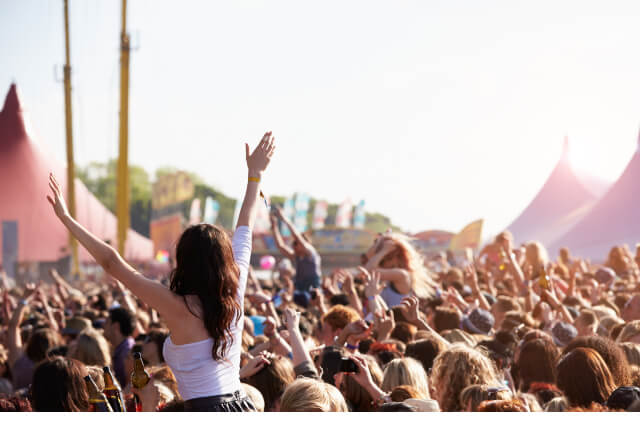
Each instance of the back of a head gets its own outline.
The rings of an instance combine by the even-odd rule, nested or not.
[[[391,333],[391,338],[396,339],[406,344],[413,342],[417,329],[414,325],[404,322],[398,321],[395,326]]]
[[[326,322],[334,330],[342,329],[350,323],[354,322],[360,318],[357,311],[350,307],[339,304],[337,304],[327,311],[322,317],[322,322]]]
[[[640,320],[636,320],[627,323],[622,329],[617,337],[616,341],[620,343],[629,342],[634,342],[638,343],[640,332]]]
[[[109,318],[112,323],[118,323],[120,332],[123,336],[127,337],[132,335],[135,329],[136,325],[136,319],[135,314],[128,310],[122,307],[117,307],[119,308],[114,308],[109,311]]]
[[[560,354],[559,350],[554,344],[547,340],[539,339],[535,339],[524,343],[520,350],[518,358],[514,364],[514,368],[517,370],[517,375],[520,380],[520,389],[527,392],[530,386],[534,382],[554,383],[556,376],[556,367]]]
[[[378,411],[381,412],[418,412],[417,408],[411,405],[401,402],[391,402],[381,405]]]
[[[415,341],[407,345],[405,352],[405,356],[414,358],[415,359],[422,363],[424,369],[428,372],[433,367],[433,362],[439,353],[447,349],[442,341],[434,337],[427,338]]]
[[[493,363],[490,359],[477,350],[458,344],[454,344],[439,355],[435,360],[430,379],[437,394],[434,398],[439,402],[442,411],[459,411],[463,409],[460,404],[459,397],[462,390],[467,387],[474,384],[499,384]]]
[[[563,350],[563,355],[567,354],[574,349],[580,347],[590,348],[596,351],[602,358],[607,365],[614,379],[616,386],[623,386],[630,385],[631,381],[631,373],[630,368],[623,350],[617,346],[615,342],[607,338],[598,336],[590,336],[586,337],[578,337],[571,341]]]
[[[231,240],[224,229],[210,224],[198,224],[187,228],[181,236],[176,247],[176,268],[172,271],[170,279],[170,290],[181,296],[192,295],[197,295],[200,303],[204,325],[213,340],[212,357],[216,360],[221,360],[231,344],[231,326],[233,322],[238,320],[241,314],[237,300],[239,273],[239,269],[234,260]]]
[[[280,408],[280,412],[348,412],[347,406],[343,396],[334,386],[315,379],[307,378],[299,378],[287,386],[282,396]]]
[[[271,363],[266,366],[255,374],[245,380],[245,382],[254,387],[261,393],[264,399],[265,407],[265,411],[272,411],[276,402],[281,396],[286,387],[295,380],[295,375],[292,363],[289,359],[278,356],[269,359]]]
[[[511,400],[500,400],[486,401],[481,403],[478,407],[477,411],[480,412],[528,412],[524,404],[520,400],[515,399]]]
[[[578,406],[588,408],[593,403],[604,404],[611,393],[616,387],[612,375],[602,357],[594,350],[590,348],[576,348],[565,355],[557,365],[557,386],[566,396],[570,406]]]
[[[35,363],[37,363],[45,359],[49,351],[49,350],[62,344],[62,339],[58,333],[52,329],[48,328],[41,328],[34,331],[29,338],[26,347],[25,352],[29,359]]]
[[[107,366],[111,365],[111,357],[108,343],[102,334],[91,328],[87,328],[73,341],[69,347],[68,357],[75,359],[87,365]]]
[[[495,387],[482,384],[475,384],[465,388],[460,394],[460,403],[463,410],[468,411],[475,412],[480,404],[485,401],[509,399],[513,397],[509,389],[505,387]]]
[[[77,361],[57,356],[40,362],[35,368],[31,390],[31,397],[34,411],[43,412],[71,412],[86,411],[88,407],[88,395],[84,381],[87,373],[82,364]]]
[[[241,383],[243,389],[251,401],[258,412],[264,412],[265,407],[265,403],[264,399],[262,395],[258,389],[250,385],[245,383]]]
[[[383,391],[391,392],[396,386],[407,385],[412,386],[419,394],[418,398],[429,399],[429,389],[427,375],[421,363],[411,357],[407,357],[399,359],[394,359],[387,364],[384,370],[382,386]]]
[[[373,401],[368,391],[364,388],[351,376],[348,375],[343,377],[340,389],[348,403],[350,409],[354,412],[370,412],[373,408]],[[362,355],[363,358],[366,359],[368,368],[373,381],[379,388],[382,385],[383,373],[374,357],[370,355]]]
[[[436,332],[441,333],[442,331],[455,329],[460,327],[462,317],[458,311],[452,308],[442,307],[437,307],[435,310],[434,321],[434,325]]]
[[[618,345],[624,352],[628,362],[631,366],[640,367],[640,344],[633,343],[627,342],[623,342]]]

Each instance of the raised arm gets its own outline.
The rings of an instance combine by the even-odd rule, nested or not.
[[[176,326],[180,325],[179,321],[183,312],[182,308],[186,310],[182,298],[173,293],[158,282],[146,278],[129,265],[119,254],[116,250],[91,233],[69,215],[60,187],[54,176],[51,173],[49,185],[53,194],[47,197],[60,221],[92,256],[105,272],[121,282],[139,298],[157,310],[167,321],[170,327],[172,323]]]
[[[275,215],[271,214],[270,216],[272,233],[273,234],[275,243],[279,251],[285,256],[291,259],[293,259],[295,255],[293,249],[289,246],[285,244],[283,239],[278,228],[277,219]]]
[[[263,173],[266,169],[275,150],[274,138],[271,132],[266,132],[262,139],[254,151],[250,153],[249,145],[245,143],[246,159],[248,170],[248,181],[247,188],[241,209],[238,218],[237,227],[246,226],[252,229],[254,224],[257,208],[258,200],[260,192],[259,188]]]
[[[280,207],[276,208],[277,215],[289,229],[294,239],[304,248],[307,253],[307,255],[315,251],[315,250],[311,243],[308,242],[291,222],[288,218],[285,217]]]

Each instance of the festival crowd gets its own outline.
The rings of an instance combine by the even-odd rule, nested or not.
[[[479,252],[460,259],[447,252],[426,258],[419,253],[406,235],[392,232],[380,233],[357,265],[323,274],[320,255],[311,242],[274,206],[271,219],[273,236],[281,256],[267,279],[257,278],[250,265],[252,228],[260,198],[259,183],[275,150],[273,135],[268,131],[253,152],[246,147],[248,173],[247,190],[234,233],[206,223],[187,227],[175,247],[174,268],[168,277],[147,277],[123,260],[112,247],[90,234],[68,214],[60,186],[51,175],[49,201],[56,216],[103,269],[103,273],[74,279],[61,277],[54,269],[37,283],[16,283],[0,271],[0,411],[100,411],[95,398],[110,385],[104,367],[108,367],[127,411],[419,412],[456,411],[501,412],[640,411],[640,244],[634,254],[627,246],[613,247],[600,265],[574,256],[564,247],[556,257],[535,240],[516,248],[513,236],[505,230]],[[146,385],[132,380],[138,354],[148,375]],[[292,238],[285,240],[279,232],[281,225],[289,229]]]

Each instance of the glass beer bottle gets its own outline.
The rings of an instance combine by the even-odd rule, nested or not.
[[[100,392],[92,377],[88,375],[84,378],[89,395],[89,405],[90,403],[89,412],[113,412],[107,398],[104,393]]]
[[[114,412],[127,412],[125,407],[121,389],[114,380],[113,375],[109,367],[105,366],[103,369],[104,381],[105,385],[104,392]]]

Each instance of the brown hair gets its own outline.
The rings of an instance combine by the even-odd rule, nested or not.
[[[368,392],[354,379],[349,375],[343,377],[341,385],[341,390],[352,411],[357,412],[371,412],[374,408],[372,398]],[[380,387],[382,384],[383,373],[374,356],[364,355],[360,357],[366,359],[369,372],[375,384]]]
[[[615,384],[619,387],[630,385],[630,368],[623,350],[618,347],[615,342],[607,338],[596,336],[588,336],[586,337],[579,337],[572,340],[563,351],[564,356],[574,349],[580,347],[592,348],[599,354],[607,365],[614,379]]]
[[[636,320],[627,323],[621,330],[619,334],[616,339],[616,341],[621,343],[624,342],[629,342],[633,338],[640,334],[640,320]]]
[[[75,360],[58,356],[41,361],[35,368],[31,390],[31,398],[34,410],[40,412],[79,412],[88,410],[88,393],[85,385],[84,378],[88,373],[82,364]]]
[[[446,349],[446,347],[442,340],[436,338],[433,334],[429,333],[431,336],[408,344],[405,351],[405,356],[412,357],[420,362],[427,373],[432,368],[435,358]]]
[[[246,378],[244,382],[257,388],[261,393],[265,402],[265,411],[271,411],[287,386],[295,380],[295,375],[293,366],[290,360],[279,356],[269,358],[270,363],[251,377]]]
[[[49,350],[61,344],[62,340],[59,334],[51,328],[42,328],[34,331],[30,337],[26,346],[25,352],[29,359],[35,363],[37,363],[45,359]]]
[[[406,344],[407,344],[414,340],[415,335],[417,331],[416,326],[406,322],[398,321],[395,326],[391,333],[390,337],[398,340]]]
[[[390,393],[390,399],[394,402],[403,402],[408,399],[414,398],[418,398],[418,399],[422,398],[420,393],[413,387],[408,385],[401,385],[393,388]]]
[[[557,365],[557,386],[562,390],[571,406],[589,407],[593,402],[604,404],[609,396],[616,388],[615,383],[610,371],[601,356],[593,349],[579,347],[566,354]]]
[[[181,236],[176,247],[176,267],[170,274],[170,290],[183,297],[188,309],[194,316],[202,318],[206,329],[213,340],[212,355],[213,360],[222,360],[232,343],[231,325],[234,320],[239,320],[242,313],[237,298],[238,291],[239,269],[234,260],[231,242],[227,234],[222,228],[209,224],[197,224],[186,229]],[[186,295],[198,295],[201,307],[194,312],[187,302]]]
[[[527,392],[533,382],[537,382],[554,383],[556,376],[556,366],[560,355],[560,351],[552,342],[542,339],[534,339],[523,344],[520,350],[519,355],[513,366],[513,370],[518,373],[514,376],[519,379],[518,384],[520,390]]]
[[[323,315],[321,320],[323,323],[325,322],[334,330],[342,329],[350,323],[355,321],[359,319],[360,317],[357,312],[353,308],[349,307],[339,304],[337,304],[330,309]]]
[[[439,333],[443,331],[448,330],[459,328],[462,320],[461,314],[455,309],[446,307],[439,306],[435,308],[434,320],[433,318],[435,330]]]
[[[499,296],[495,304],[494,305],[495,309],[499,310],[501,312],[506,313],[514,310],[519,311],[522,309],[520,305],[513,298],[505,296]]]

